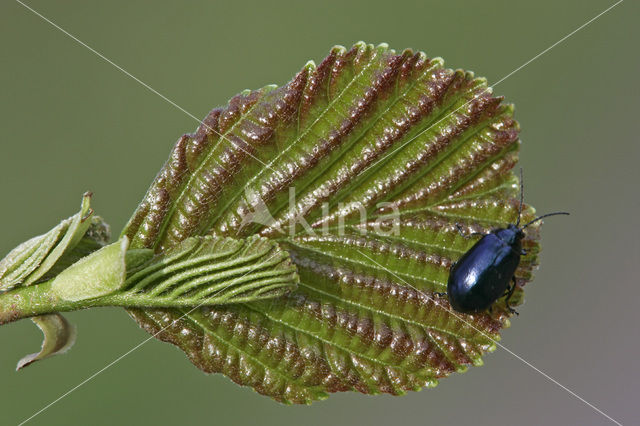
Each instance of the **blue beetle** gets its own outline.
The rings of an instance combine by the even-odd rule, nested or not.
[[[505,228],[496,229],[485,235],[469,249],[451,268],[447,288],[447,293],[450,304],[454,310],[464,313],[480,312],[489,309],[500,298],[506,295],[505,304],[511,313],[518,313],[509,306],[509,301],[516,287],[515,272],[519,264],[521,256],[527,253],[522,250],[521,242],[525,235],[524,230],[530,225],[546,217],[554,215],[566,215],[570,213],[562,212],[549,213],[538,217],[519,228],[523,204],[522,170],[521,172],[520,203],[517,222],[509,225]],[[462,233],[460,225],[457,229]]]

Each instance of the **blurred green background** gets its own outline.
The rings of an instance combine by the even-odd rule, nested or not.
[[[568,210],[573,216],[551,220],[544,227],[541,267],[527,292],[527,303],[502,339],[505,346],[621,422],[634,423],[640,416],[637,399],[640,392],[638,310],[640,291],[636,270],[640,259],[638,137],[638,114],[640,110],[638,3],[628,0],[498,85],[494,91],[517,105],[516,116],[520,122],[526,199],[541,212]],[[354,41],[387,42],[398,51],[409,46],[446,59],[447,66],[471,69],[495,82],[611,5],[614,1],[427,1],[221,2],[63,1],[29,0],[31,6],[199,118],[243,89],[285,83],[309,58],[319,62],[333,44],[351,45]],[[0,124],[1,254],[77,211],[83,191],[94,191],[94,207],[119,233],[179,136],[196,128],[196,122],[17,3],[6,0],[0,4],[1,85]],[[484,366],[443,380],[437,388],[399,397],[338,394],[311,406],[284,406],[230,382],[225,376],[204,376],[175,348],[152,339],[32,420],[33,425],[192,424],[282,425],[491,424],[610,424],[604,417],[502,349],[486,357]],[[67,317],[78,326],[79,338],[71,352],[15,373],[16,360],[40,347],[40,332],[27,320],[0,328],[0,424],[17,424],[149,337],[119,308],[70,313]]]

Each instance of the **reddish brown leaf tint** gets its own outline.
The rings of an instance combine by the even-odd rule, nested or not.
[[[125,231],[134,246],[164,251],[190,236],[211,234],[241,238],[256,234],[274,239],[289,252],[301,278],[298,290],[283,297],[238,305],[176,310],[130,310],[131,315],[150,333],[181,348],[195,365],[207,372],[219,372],[283,403],[307,403],[338,391],[400,394],[436,384],[439,378],[481,363],[482,354],[493,349],[500,329],[509,322],[503,302],[490,314],[465,315],[452,312],[446,299],[433,294],[445,290],[450,265],[475,242],[458,234],[456,223],[468,232],[487,231],[515,220],[518,209],[517,180],[511,171],[517,159],[519,125],[512,119],[513,107],[492,96],[484,79],[475,78],[472,73],[444,68],[442,60],[407,50],[399,54],[385,47],[359,43],[349,50],[337,46],[318,66],[308,63],[287,85],[244,92],[231,100],[227,107],[212,110],[195,133],[181,137]],[[520,287],[531,279],[538,252],[538,229],[532,225],[523,244],[527,250],[516,275]],[[534,215],[528,206],[523,213],[525,221]],[[515,299],[523,298],[519,288]]]

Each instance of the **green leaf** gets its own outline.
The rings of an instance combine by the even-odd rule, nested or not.
[[[296,266],[292,264],[289,253],[272,240],[256,236],[240,239],[212,236],[192,237],[161,254],[154,256],[153,251],[148,249],[129,249],[129,239],[125,236],[115,243],[106,246],[84,257],[50,280],[31,287],[22,287],[0,294],[0,323],[52,312],[60,312],[98,306],[149,307],[187,307],[239,303],[279,297],[295,289],[299,280]]]
[[[109,227],[101,218],[93,216],[93,211],[90,207],[91,193],[86,193],[83,197],[81,209],[77,214],[61,222],[47,233],[33,238],[19,245],[0,261],[0,292],[9,290],[18,286],[27,286],[39,282],[48,280],[82,257],[102,247],[109,240]]]
[[[66,269],[78,261],[103,247],[109,243],[111,237],[109,225],[99,216],[93,214],[90,219],[90,223],[88,229],[84,235],[75,246],[69,246],[64,253],[46,273],[37,281],[42,282],[53,278]]]
[[[137,307],[193,307],[201,305],[214,305],[238,303],[279,297],[296,288],[299,281],[296,268],[292,263],[287,252],[281,249],[275,242],[265,238],[253,237],[242,240],[212,236],[188,238],[181,243],[128,272],[126,282],[122,282],[122,290],[104,300],[104,304]],[[128,266],[132,263],[127,259]]]
[[[147,248],[161,254],[193,236],[211,235],[238,238],[254,235],[270,238],[288,250],[300,276],[299,289],[280,298],[223,306],[175,309],[130,309],[130,314],[153,336],[179,346],[202,371],[223,373],[236,382],[285,403],[308,403],[338,391],[399,394],[435,385],[441,377],[482,363],[481,355],[494,349],[501,328],[509,324],[509,313],[501,301],[493,311],[469,315],[452,312],[447,300],[434,294],[445,290],[450,265],[475,242],[458,235],[457,223],[467,232],[485,232],[515,220],[518,211],[517,178],[510,172],[517,160],[519,125],[512,119],[513,107],[492,96],[485,81],[466,71],[445,69],[442,60],[407,50],[398,55],[386,47],[359,43],[349,50],[337,46],[317,68],[311,61],[287,85],[242,92],[225,107],[212,110],[195,133],[182,136],[123,233],[131,239],[132,248]],[[527,229],[526,252],[516,273],[518,287],[514,300],[522,301],[521,287],[530,280],[539,252],[537,224]],[[533,208],[524,207],[524,221],[533,218]]]
[[[126,258],[126,252],[130,241],[126,237],[113,244],[104,247],[81,259],[55,277],[51,285],[52,294],[66,301],[76,302],[96,298],[114,293],[124,285],[127,271]]]

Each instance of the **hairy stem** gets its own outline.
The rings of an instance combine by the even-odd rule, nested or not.
[[[78,302],[74,302],[65,300],[56,295],[52,290],[52,280],[39,284],[30,286],[20,287],[4,293],[0,293],[0,325],[26,318],[50,313],[70,311],[88,307],[92,305],[86,301]]]

